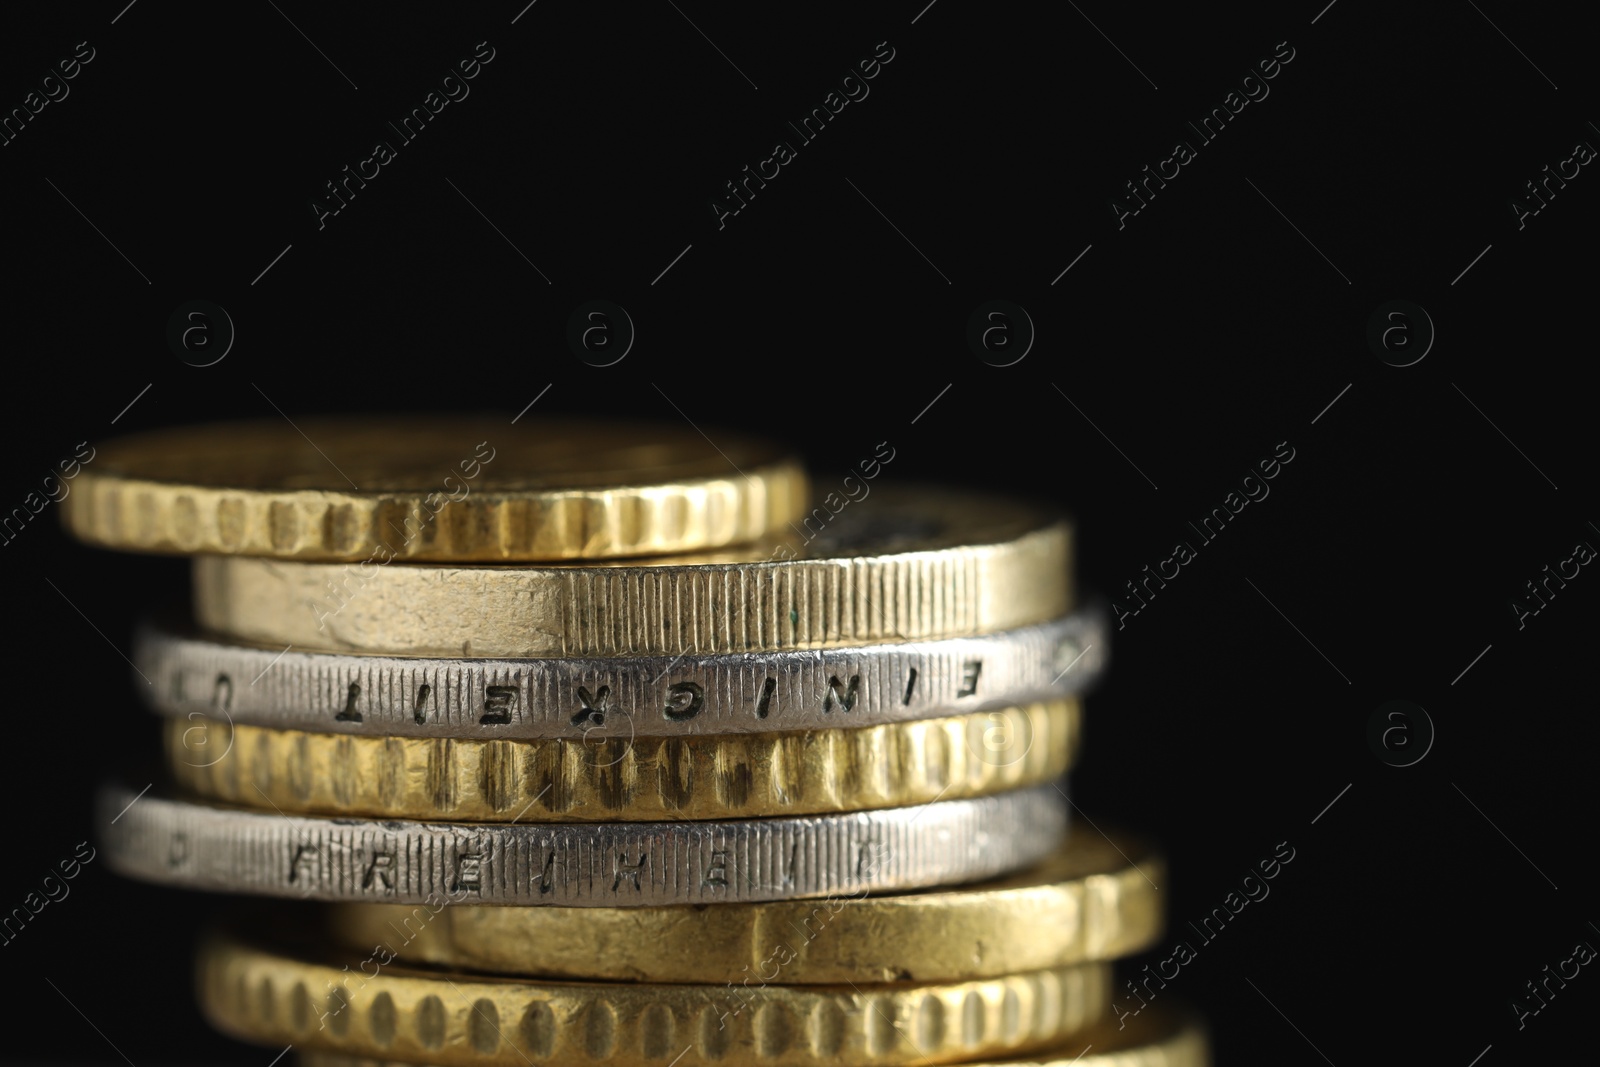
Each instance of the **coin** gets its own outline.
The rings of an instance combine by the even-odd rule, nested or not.
[[[1106,667],[1109,644],[1107,614],[1094,607],[1046,623],[981,636],[815,650],[710,655],[511,659],[426,658],[324,653],[254,647],[218,640],[171,622],[147,623],[136,632],[131,657],[137,670],[154,684],[136,688],[157,713],[191,722],[205,716],[258,726],[366,735],[500,739],[641,737],[768,732],[916,720],[1085,691]]]
[[[770,975],[777,960],[784,962],[776,981],[789,985],[966,980],[1126,956],[1152,945],[1163,930],[1165,864],[1148,844],[1124,834],[1082,830],[1043,863],[1008,878],[960,888],[877,896],[843,895],[818,901],[724,904],[712,907],[588,908],[469,907],[338,904],[326,908],[324,928],[328,939],[364,951],[381,950],[405,963],[531,977],[675,983],[704,981],[707,974]]]
[[[1031,1056],[1025,1061],[1014,1061],[1004,1067],[1212,1067],[1207,1028],[1199,1015],[1187,1009],[1150,1006],[1133,1018],[1097,1021],[1052,1052]]]
[[[1069,611],[1070,526],[1055,514],[1017,502],[946,490],[885,487],[841,514],[810,543],[764,545],[643,563],[545,567],[489,567],[342,565],[203,555],[194,563],[194,608],[199,624],[216,633],[267,647],[415,656],[496,657],[690,655],[808,649],[985,634],[1046,621]]]
[[[717,431],[715,445],[693,428],[532,418],[517,426],[502,417],[343,416],[338,418],[248,422],[174,428],[125,438],[102,445],[62,504],[66,528],[87,542],[111,548],[164,553],[218,553],[309,560],[356,561],[423,560],[488,561],[590,559],[698,550],[755,540],[802,517],[808,486],[801,464],[775,445]]]
[[[1068,826],[1063,796],[1053,784],[986,796],[865,812],[736,820],[573,824],[460,823],[297,816],[191,802],[118,784],[100,790],[96,820],[108,865],[123,874],[156,883],[228,892],[327,900],[619,907],[790,899],[947,885],[1008,874],[1039,861],[1059,847]]]
[[[722,819],[867,810],[975,796],[1054,781],[1067,770],[1077,752],[1081,713],[1077,701],[1060,700],[914,722],[769,734],[702,735],[685,738],[637,738],[611,733],[605,738],[504,741],[360,736],[268,729],[205,718],[164,720],[166,766],[176,784],[198,797],[289,813],[509,822]]]
[[[1189,1011],[1163,1010],[1154,1007],[1119,1028],[1103,1020],[1085,1028],[1057,1048],[1034,1053],[1027,1058],[976,1064],[971,1067],[1211,1067],[1211,1059],[1206,1028],[1199,1016]],[[311,1050],[298,1054],[301,1067],[402,1067],[396,1062]]]
[[[1085,964],[965,982],[846,987],[799,987],[741,981],[734,975],[706,974],[700,984],[560,983],[477,977],[408,968],[375,956],[271,951],[225,933],[210,936],[201,946],[197,980],[202,1011],[214,1026],[243,1040],[466,1067],[527,1067],[528,1063],[604,1062],[622,1067],[658,1067],[687,1052],[698,1062],[774,1063],[792,1067],[910,1067],[1048,1048],[1106,1014],[1111,982],[1109,964]]]

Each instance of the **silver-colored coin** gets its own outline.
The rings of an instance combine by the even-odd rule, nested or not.
[[[126,876],[188,888],[323,900],[603,907],[762,901],[914,889],[970,882],[1003,875],[1038,862],[1058,848],[1068,827],[1064,795],[1052,784],[985,797],[838,815],[697,822],[541,825],[441,823],[305,817],[204,805],[114,784],[101,788],[96,822],[109,865]]]
[[[136,636],[133,657],[139,671],[156,684],[137,687],[161,714],[177,717],[203,715],[260,726],[334,732],[486,739],[589,738],[766,732],[863,725],[938,717],[1083,691],[1103,670],[1110,640],[1105,612],[1096,606],[1047,623],[979,637],[833,649],[667,658],[663,656],[530,659],[448,659],[335,654],[249,648],[147,623]]]

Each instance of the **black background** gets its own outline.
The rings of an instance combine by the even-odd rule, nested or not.
[[[897,453],[884,478],[970,484],[1058,500],[1079,519],[1081,585],[1114,597],[1283,441],[1296,458],[1115,637],[1112,675],[1090,703],[1088,746],[1073,786],[1089,817],[1154,834],[1169,854],[1170,933],[1127,974],[1188,939],[1198,954],[1159,995],[1199,1005],[1213,1023],[1218,1060],[1503,1062],[1552,1053],[1577,1039],[1600,982],[1585,970],[1520,1029],[1509,1001],[1584,940],[1600,945],[1593,899],[1593,612],[1600,583],[1586,568],[1520,629],[1509,600],[1582,541],[1600,545],[1592,479],[1592,255],[1599,190],[1587,166],[1520,229],[1509,200],[1581,140],[1600,145],[1590,40],[1567,10],[1537,15],[1501,2],[1401,9],[1359,0],[1257,8],[936,4],[782,6],[538,2],[442,7],[112,3],[0,13],[0,106],[8,111],[85,39],[96,58],[1,151],[8,388],[1,512],[21,503],[77,442],[196,420],[355,411],[480,410],[659,418],[762,432],[802,449],[822,483],[887,440]],[[184,597],[185,563],[84,549],[63,538],[52,507],[0,547],[9,607],[7,841],[0,910],[10,910],[86,837],[93,784],[155,751],[155,723],[137,707],[120,652],[147,605]],[[270,1061],[211,1032],[192,1006],[188,959],[197,922],[218,900],[124,882],[97,861],[0,952],[10,982],[6,1057],[61,1062]],[[708,202],[882,40],[895,50],[869,89],[720,230]],[[495,59],[322,230],[308,203],[485,39]],[[1108,202],[1284,40],[1295,58],[1121,230]],[[564,342],[568,314],[592,297],[625,306],[639,338],[616,366],[586,366]],[[1425,707],[1438,734],[1425,759],[1405,769],[1383,765],[1365,739],[1370,714],[1391,698]],[[987,366],[966,345],[968,315],[996,297],[1026,307],[1038,338],[1015,366]],[[1382,362],[1365,340],[1373,310],[1395,298],[1424,306],[1438,333],[1425,359],[1401,369]],[[169,315],[193,298],[223,305],[238,331],[225,360],[189,367],[165,343]],[[1283,841],[1296,851],[1270,889],[1207,945],[1189,929]]]

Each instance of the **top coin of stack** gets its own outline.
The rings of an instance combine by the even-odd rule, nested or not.
[[[601,559],[695,551],[758,540],[799,517],[807,497],[807,478],[798,460],[769,443],[724,435],[719,447],[686,428],[550,420],[509,427],[497,419],[349,416],[288,422],[249,422],[173,429],[124,438],[104,447],[62,511],[67,529],[86,542],[123,550],[325,561],[503,562]]]
[[[165,719],[168,785],[148,796],[114,783],[102,792],[100,821],[110,862],[125,874],[174,885],[347,903],[316,922],[268,918],[280,944],[234,925],[209,939],[200,959],[200,999],[215,1025],[249,1040],[418,1063],[514,1064],[574,1056],[665,1065],[687,1038],[708,1059],[890,1065],[1055,1053],[1108,1015],[1111,960],[1160,935],[1160,892],[1127,855],[1161,862],[1133,838],[1107,849],[1067,838],[1060,779],[1077,754],[1080,692],[1104,662],[1104,617],[1072,607],[1069,524],[1014,500],[870,484],[894,454],[882,450],[812,508],[802,466],[777,447],[728,435],[597,423],[344,418],[164,431],[108,445],[63,514],[70,531],[106,548],[194,554],[194,621],[152,618],[134,646],[153,709]],[[1150,1032],[1151,1062],[1202,1062],[1205,1046],[1191,1023],[1169,1018]],[[838,930],[898,930],[896,937],[818,946],[818,931],[844,909]],[[945,899],[866,896],[1002,878]],[[408,932],[352,970],[378,922]],[[432,920],[451,903],[484,922]],[[773,937],[799,945],[780,963]],[[877,1021],[905,1014],[916,1033]],[[770,910],[809,897],[809,912]]]

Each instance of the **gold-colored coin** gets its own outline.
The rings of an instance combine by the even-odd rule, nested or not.
[[[1078,1036],[1094,1050],[1075,1061],[1076,1067],[1212,1067],[1208,1033],[1203,1019],[1191,1010],[1179,1007],[1158,1007],[1151,1005],[1132,1015],[1099,1021]],[[1041,1057],[1037,1067],[1069,1067],[1069,1049],[1061,1049],[1061,1058],[1045,1063]]]
[[[693,557],[638,563],[543,567],[355,566],[202,555],[194,564],[194,607],[199,624],[214,632],[270,647],[419,656],[507,657],[681,655],[816,648],[989,633],[1049,620],[1070,610],[1070,525],[1055,515],[1018,502],[950,491],[885,486],[831,518],[810,541],[772,542]]]
[[[1162,1011],[1154,1007],[1120,1027],[1102,1021],[1081,1032],[1062,1047],[1023,1059],[972,1065],[976,1067],[1212,1067],[1206,1026],[1196,1014],[1186,1011]],[[402,1067],[397,1062],[347,1056],[334,1053],[310,1051],[298,1054],[301,1067]]]
[[[612,724],[608,739],[591,745],[580,738],[494,741],[338,734],[272,729],[201,718],[165,720],[166,763],[177,784],[201,797],[294,813],[451,820],[574,821],[720,819],[877,809],[982,795],[1053,781],[1067,770],[1076,754],[1081,715],[1076,700],[1057,700],[928,720],[836,729],[752,735],[705,734],[679,738],[629,737]]]
[[[852,893],[815,900],[697,907],[583,908],[360,904],[334,904],[325,911],[327,937],[363,952],[378,952],[407,963],[530,977],[676,983],[704,982],[710,974],[802,985],[969,980],[1124,957],[1152,945],[1164,930],[1163,859],[1138,838],[1075,829],[1060,853],[1032,870],[1005,879],[954,889],[876,896]]]
[[[101,447],[63,503],[63,521],[71,532],[87,542],[117,549],[184,554],[205,553],[383,564],[390,560],[511,561],[638,556],[698,550],[753,541],[800,518],[807,503],[807,481],[800,463],[772,444],[718,432],[715,446],[690,426],[646,426],[532,418],[518,426],[506,419],[406,417],[247,422],[170,429],[116,440]]]
[[[797,987],[745,983],[740,976],[701,975],[703,984],[543,983],[414,970],[373,957],[327,962],[269,951],[224,935],[213,935],[201,947],[197,983],[202,1011],[214,1026],[238,1038],[266,1044],[465,1067],[525,1067],[529,1064],[602,1061],[620,1067],[663,1067],[681,1055],[727,1065],[782,1064],[786,1067],[894,1067],[967,1061],[1049,1049],[1106,1014],[1111,984],[1109,964],[1086,964],[977,981],[924,985]]]

